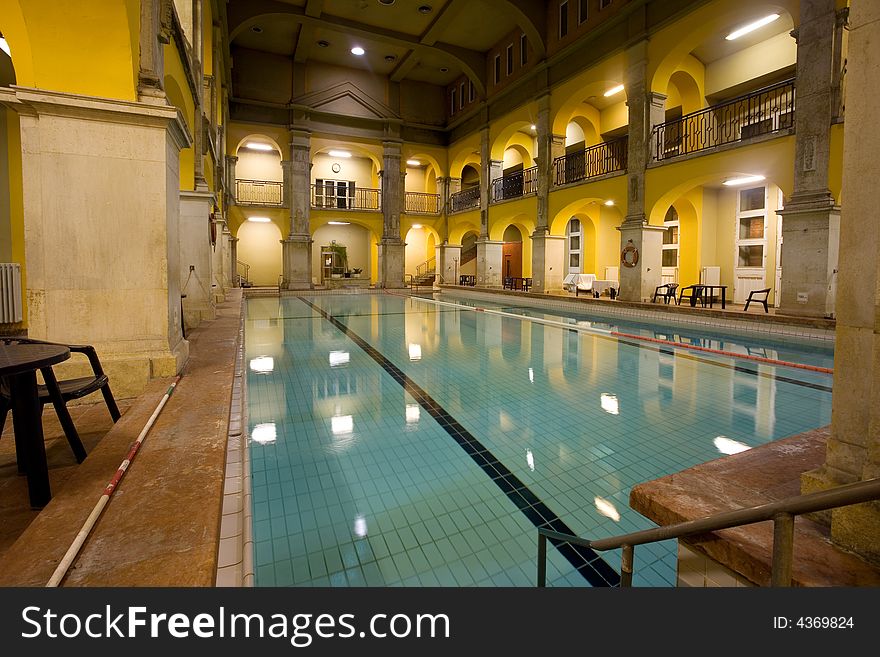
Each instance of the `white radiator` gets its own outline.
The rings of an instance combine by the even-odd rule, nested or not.
[[[7,323],[16,323],[22,321],[21,267],[19,263],[0,263],[0,324]]]
[[[708,266],[701,269],[700,282],[706,285],[720,285],[720,266]]]

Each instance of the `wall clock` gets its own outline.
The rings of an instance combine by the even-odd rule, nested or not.
[[[339,173],[341,169],[341,167],[339,163],[333,163],[331,167],[332,171],[335,173]]]

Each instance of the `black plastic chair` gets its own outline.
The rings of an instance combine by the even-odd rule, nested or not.
[[[670,300],[675,301],[675,291],[678,287],[678,283],[668,283],[666,284],[662,284],[656,287],[652,299],[652,303],[656,302],[658,296],[663,299],[664,303],[669,304]]]
[[[766,289],[752,290],[749,294],[743,310],[747,311],[751,302],[763,304],[765,314],[769,312],[768,305],[768,297],[771,288],[764,288]],[[758,295],[763,295],[763,299],[755,298]]]
[[[681,305],[682,299],[689,299],[691,307],[695,307],[698,300],[704,308],[706,304],[706,298],[704,294],[704,287],[698,284],[682,287],[680,291],[678,301],[678,305]]]
[[[88,359],[92,369],[92,375],[58,381],[51,367],[41,370],[45,383],[38,386],[38,395],[41,408],[47,403],[52,403],[58,416],[66,437],[79,464],[85,459],[86,453],[66,406],[67,402],[84,397],[100,390],[114,423],[122,416],[110,389],[108,377],[104,372],[94,347],[87,345],[62,345],[69,348],[71,352],[84,354]],[[0,433],[2,433],[8,413],[11,409],[10,387],[4,379],[0,384]],[[4,344],[62,344],[24,338],[3,338]]]

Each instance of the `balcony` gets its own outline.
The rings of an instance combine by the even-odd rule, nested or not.
[[[786,131],[794,127],[795,96],[795,79],[790,79],[711,107],[681,117],[656,126],[653,131],[654,160],[660,161],[683,155],[709,150],[723,145],[746,141],[756,137]]]
[[[235,199],[237,204],[242,205],[252,205],[281,207],[283,204],[283,182],[236,179],[235,184]]]
[[[555,186],[563,185],[582,181],[612,173],[625,171],[627,166],[628,142],[628,137],[623,137],[612,141],[598,144],[581,151],[570,153],[554,160]]]
[[[318,209],[353,210],[379,211],[381,207],[381,189],[361,188],[338,183],[334,184],[311,185],[311,207]]]
[[[412,214],[440,214],[440,195],[415,192],[405,192],[405,212]]]
[[[496,202],[529,195],[536,194],[538,185],[538,167],[535,166],[530,168],[498,178],[492,182],[492,201]]]
[[[480,207],[480,188],[477,186],[462,190],[451,195],[449,199],[451,212],[459,212]]]

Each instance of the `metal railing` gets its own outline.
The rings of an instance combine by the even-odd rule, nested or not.
[[[701,151],[794,127],[795,95],[795,79],[790,79],[764,88],[723,103],[694,112],[656,126],[653,131],[654,159],[658,161]]]
[[[497,179],[492,182],[492,200],[496,202],[503,200],[520,197],[537,193],[538,181],[538,167],[534,166],[515,173],[509,174]]]
[[[405,192],[405,212],[416,214],[439,214],[440,210],[440,195],[416,192]]]
[[[560,185],[572,183],[620,171],[625,171],[627,166],[628,146],[628,137],[625,136],[615,140],[598,144],[581,151],[567,154],[554,160],[555,185]]]
[[[794,496],[772,503],[720,513],[709,517],[598,540],[591,540],[540,528],[538,539],[537,587],[546,587],[546,562],[547,540],[554,541],[555,545],[566,543],[600,551],[622,548],[621,571],[621,587],[628,587],[632,585],[635,546],[664,540],[673,539],[772,520],[774,524],[774,535],[771,568],[771,586],[791,586],[793,560],[794,518],[799,515],[880,499],[880,477],[804,495]]]
[[[451,195],[449,199],[451,212],[456,212],[480,207],[480,188],[477,186],[462,190]]]
[[[416,277],[421,277],[435,274],[436,268],[436,257],[432,257],[417,266],[416,273]]]
[[[249,269],[250,265],[241,261],[236,261],[236,272],[238,287],[251,287],[252,283],[249,279]]]
[[[312,184],[311,189],[311,207],[318,209],[332,209],[365,210],[377,211],[381,209],[381,190],[377,189],[355,187],[344,188],[344,193],[339,193],[339,188]]]
[[[281,206],[283,202],[283,182],[240,179],[236,179],[235,184],[235,198],[237,203],[241,205],[256,205]]]

